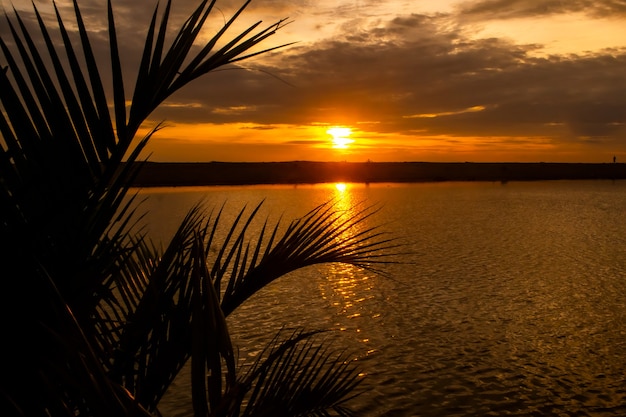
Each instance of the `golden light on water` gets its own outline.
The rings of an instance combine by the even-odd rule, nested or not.
[[[347,127],[343,127],[335,126],[327,129],[326,133],[332,137],[332,142],[333,148],[340,149],[346,149],[355,141],[349,137],[352,133],[351,129]]]
[[[374,354],[378,350],[370,347],[371,332],[363,330],[363,323],[376,319],[380,319],[382,312],[371,302],[375,296],[376,281],[365,271],[348,264],[340,263],[327,265],[326,273],[327,279],[319,282],[319,288],[322,296],[336,312],[337,318],[335,324],[338,330],[354,333],[356,340],[368,347],[366,356]],[[356,216],[362,208],[358,199],[358,185],[350,183],[338,182],[324,185],[327,192],[327,197],[334,202],[334,207],[339,217],[339,224]],[[367,225],[361,223],[347,227],[341,227],[341,236],[336,239],[338,244],[343,240],[358,239],[359,235]]]

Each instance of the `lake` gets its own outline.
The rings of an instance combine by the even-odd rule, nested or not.
[[[281,223],[302,215],[323,202],[336,198],[339,209],[348,209],[363,202],[382,205],[381,211],[370,220],[404,243],[402,263],[385,268],[390,278],[342,265],[311,267],[287,276],[262,290],[227,319],[241,359],[253,359],[280,328],[336,329],[328,334],[335,346],[353,352],[365,377],[363,387],[369,390],[352,403],[358,416],[624,416],[626,407],[626,181],[588,181],[494,182],[461,182],[402,184],[332,184],[281,186],[146,188],[140,194],[148,197],[143,207],[149,211],[146,231],[158,241],[169,237],[188,208],[202,199],[214,207],[226,202],[226,225],[246,203],[251,208],[264,199],[260,220],[268,218],[271,225],[282,216]],[[160,405],[165,417],[191,416],[188,375],[182,374]]]

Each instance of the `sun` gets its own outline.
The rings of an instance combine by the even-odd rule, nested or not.
[[[345,192],[347,188],[346,183],[335,183],[334,185],[336,189],[339,193],[343,193]]]
[[[327,129],[326,133],[332,136],[332,140],[333,148],[342,149],[347,149],[354,140],[349,138],[352,133],[351,129],[347,127],[332,127]]]

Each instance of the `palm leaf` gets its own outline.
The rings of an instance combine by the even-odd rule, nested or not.
[[[331,411],[339,415],[350,415],[349,410],[343,404],[358,395],[355,391],[362,380],[354,363],[345,352],[336,352],[329,350],[328,345],[321,342],[315,342],[315,338],[320,332],[307,332],[296,330],[286,338],[281,340],[283,332],[279,332],[245,375],[239,382],[242,388],[240,392],[241,401],[245,406],[242,416],[261,416],[265,415],[284,416],[313,415],[328,416]]]
[[[61,327],[42,324],[44,334],[48,334],[46,346],[47,351],[58,351],[63,352],[62,357],[65,363],[59,363],[59,357],[54,357],[48,363],[44,362],[41,366],[48,371],[47,377],[50,378],[56,374],[57,378],[65,383],[60,384],[51,380],[44,388],[51,393],[55,393],[54,400],[57,404],[48,405],[50,410],[58,409],[57,413],[51,414],[73,416],[79,414],[92,415],[102,417],[113,415],[122,415],[148,417],[148,413],[123,387],[111,381],[101,364],[98,356],[93,349],[88,337],[84,334],[80,325],[57,292],[52,288],[49,299],[55,313],[59,316],[55,319],[65,324]],[[84,384],[80,382],[90,380],[93,384]],[[68,388],[70,393],[74,391],[73,395],[68,395]]]
[[[223,403],[224,392],[232,391],[235,381],[235,360],[234,353],[227,327],[225,317],[220,307],[218,295],[214,287],[206,264],[203,260],[205,252],[203,245],[203,240],[196,235],[193,248],[194,270],[192,277],[194,289],[192,300],[193,313],[192,318],[192,377],[194,412],[198,415],[206,415],[210,412],[214,413]],[[225,376],[222,372],[223,360],[226,370]],[[227,385],[222,387],[222,378]]]
[[[132,102],[128,124],[129,133],[135,132],[143,120],[161,103],[181,88],[197,78],[222,66],[263,53],[259,52],[245,56],[243,54],[266,39],[284,26],[284,19],[246,38],[258,25],[258,23],[245,30],[219,50],[211,53],[218,42],[232,25],[238,16],[246,9],[251,1],[247,0],[223,26],[194,56],[190,56],[195,41],[208,16],[213,9],[215,1],[203,0],[181,28],[169,48],[165,52],[165,29],[168,19],[171,0],[169,0],[162,18],[156,44],[152,45],[154,38],[156,15],[153,16],[148,33],[139,74],[144,79],[136,81],[134,96],[143,99]],[[290,44],[284,44],[265,51],[286,47]]]
[[[265,231],[263,226],[260,239],[256,244],[255,251],[250,251],[248,247],[233,267],[222,301],[222,308],[227,315],[257,291],[279,277],[298,269],[317,264],[341,262],[349,264],[378,273],[383,273],[377,266],[393,262],[388,259],[391,250],[398,246],[393,239],[387,237],[375,227],[364,226],[362,231],[353,234],[353,229],[363,225],[368,218],[376,213],[377,209],[370,206],[349,215],[335,209],[331,201],[316,208],[300,219],[292,222],[278,241],[274,243],[278,229],[278,223],[274,228],[263,255],[259,257],[260,249]],[[236,253],[242,253],[246,228],[243,228],[239,237],[232,246],[225,262],[230,263]],[[228,271],[225,264],[216,274],[215,281],[220,282]],[[252,258],[247,256],[252,252]]]
[[[99,120],[96,109],[91,98],[91,94],[72,44],[58,9],[55,4],[55,12],[65,51],[76,91],[76,99],[68,81],[64,81],[66,86],[63,90],[66,94],[65,98],[68,108],[68,114],[72,119],[76,133],[81,144],[87,160],[93,172],[100,172],[100,161],[107,161],[110,147],[110,140],[104,138],[111,135],[113,129],[106,129]],[[66,80],[61,64],[56,63],[57,73],[62,79]],[[51,42],[47,41],[49,53],[56,56],[55,50]],[[47,31],[45,23],[38,17],[40,27],[43,33]],[[59,58],[53,60],[58,63]]]
[[[171,1],[167,2],[159,23],[156,6],[149,25],[128,115],[116,25],[111,0],[107,1],[113,116],[101,73],[77,0],[72,0],[79,41],[74,43],[58,9],[54,6],[61,44],[54,43],[48,26],[34,6],[38,32],[28,30],[17,10],[8,18],[8,40],[0,39],[0,49],[5,61],[0,72],[0,230],[1,260],[8,273],[0,305],[22,305],[33,313],[22,318],[3,310],[3,319],[18,329],[32,329],[28,339],[16,341],[10,356],[23,367],[20,374],[6,373],[16,383],[1,393],[18,415],[143,415],[156,412],[159,401],[188,359],[192,357],[194,410],[198,414],[239,415],[241,392],[254,392],[251,407],[261,410],[271,398],[285,398],[292,409],[305,404],[304,393],[316,392],[316,412],[337,407],[355,385],[353,369],[324,349],[301,343],[309,333],[298,334],[271,348],[266,361],[237,383],[233,351],[224,317],[266,284],[293,270],[317,263],[344,262],[376,271],[376,264],[386,262],[381,251],[394,245],[375,229],[365,227],[361,233],[347,234],[350,227],[362,225],[370,214],[367,210],[345,217],[326,204],[290,225],[280,238],[279,225],[263,231],[255,244],[247,244],[246,235],[260,209],[242,210],[222,241],[217,243],[221,212],[206,217],[194,206],[163,252],[135,230],[137,208],[130,190],[142,150],[160,124],[137,142],[133,140],[140,126],[158,105],[192,80],[215,69],[283,46],[247,53],[284,26],[284,19],[261,30],[256,22],[215,51],[215,46],[249,4],[248,0],[209,41],[195,50],[194,44],[216,2],[202,0],[166,47]],[[31,359],[29,347],[43,342],[47,343]],[[220,244],[215,258],[208,248]],[[32,390],[43,395],[32,401]]]
[[[108,152],[118,154],[120,159],[125,151],[125,147],[116,146],[115,136],[108,106],[108,102],[98,66],[80,10],[77,0],[73,0],[75,17],[78,27],[82,47],[81,52],[86,64],[87,74],[90,81],[90,88],[93,93],[88,96],[92,97],[97,115],[97,124],[96,128],[101,129],[102,136],[99,136],[98,142],[106,147]],[[59,24],[62,25],[59,16]]]
[[[192,333],[193,290],[194,280],[199,279],[193,250],[194,238],[202,218],[198,209],[190,211],[164,252],[160,254],[143,240],[135,240],[137,250],[121,261],[125,267],[122,274],[112,278],[111,285],[119,290],[109,293],[108,308],[114,308],[119,321],[107,334],[106,348],[113,351],[110,361],[110,373],[115,380],[125,381],[125,387],[136,395],[139,401],[150,410],[154,410],[159,400],[191,354]]]

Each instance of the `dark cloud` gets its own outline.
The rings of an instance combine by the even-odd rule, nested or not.
[[[500,19],[521,18],[573,13],[583,13],[594,18],[608,18],[620,16],[626,16],[626,3],[621,0],[482,0],[478,1],[468,1],[461,4],[458,9],[461,16],[482,19]]]
[[[408,139],[419,131],[420,135],[533,137],[573,141],[619,141],[626,130],[626,48],[601,51],[593,54],[538,57],[535,53],[540,45],[521,45],[498,38],[478,39],[469,37],[454,15],[426,15],[406,13],[383,20],[348,21],[330,38],[300,44],[209,74],[180,91],[151,116],[155,121],[218,123],[250,122],[260,129],[271,129],[277,125],[306,125],[316,123],[347,124],[376,121],[358,126],[365,132],[403,134]],[[572,1],[493,0],[463,3],[460,9],[461,15],[484,19],[523,17],[582,11],[593,17],[626,15],[626,4],[622,1]],[[121,43],[123,58],[128,70],[129,92],[152,10],[144,6],[139,14],[136,3],[116,1],[116,23],[124,37]],[[101,1],[86,1],[80,5],[94,33],[94,46],[99,56],[106,57],[105,7]],[[284,17],[282,12],[294,10],[295,1],[253,2],[252,10]],[[176,1],[172,20],[181,22],[194,7],[193,1]],[[219,2],[225,17],[241,2]],[[210,32],[224,22],[220,12],[208,27]],[[72,10],[62,8],[70,21]],[[1,23],[0,28],[4,37],[6,25]],[[271,37],[265,45],[275,45]]]
[[[380,123],[362,126],[381,132],[410,135],[417,131],[432,135],[503,135],[560,136],[568,138],[614,135],[624,131],[626,98],[626,50],[610,50],[593,55],[554,56],[539,58],[532,55],[536,47],[531,45],[516,45],[500,39],[469,40],[458,30],[441,30],[438,24],[443,17],[414,15],[394,19],[384,26],[379,26],[368,31],[347,33],[344,39],[323,41],[307,47],[294,47],[265,61],[247,64],[254,70],[225,71],[210,75],[181,93],[177,100],[202,103],[204,107],[175,110],[165,109],[157,114],[191,122],[201,120],[218,123],[242,121],[264,124],[308,124],[316,122],[341,123],[375,120]],[[250,109],[228,113],[215,110],[229,107]]]

